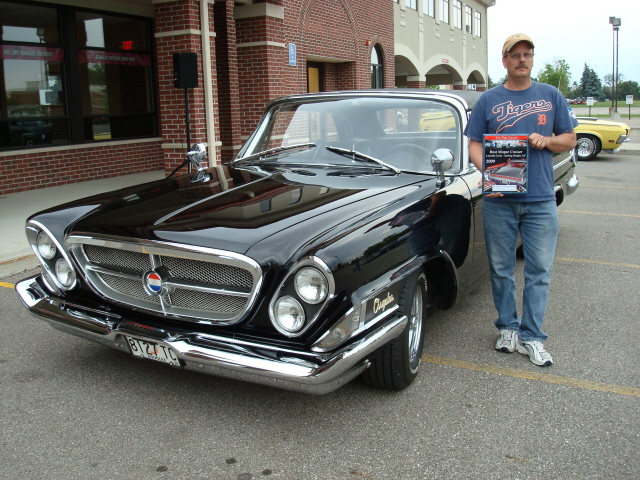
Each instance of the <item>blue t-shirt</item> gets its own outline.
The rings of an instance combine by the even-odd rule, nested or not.
[[[547,137],[570,132],[578,125],[575,115],[560,92],[556,88],[549,85],[533,82],[528,89],[519,91],[509,90],[500,85],[485,92],[476,103],[464,132],[467,137],[478,142],[483,143],[483,134],[530,134],[535,132]],[[513,201],[521,201],[525,202],[551,200],[555,199],[553,171],[553,152],[547,149],[541,150],[530,148],[527,169],[527,194],[500,197],[486,200]]]

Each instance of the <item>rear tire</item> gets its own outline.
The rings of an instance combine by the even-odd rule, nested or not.
[[[411,275],[405,283],[399,300],[400,312],[408,317],[408,324],[403,332],[376,352],[371,359],[371,365],[362,375],[365,382],[376,388],[398,391],[408,387],[416,378],[419,370],[425,335],[425,320],[427,301],[427,283],[426,276],[421,270]]]

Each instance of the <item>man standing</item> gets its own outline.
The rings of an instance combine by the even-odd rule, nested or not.
[[[563,95],[554,87],[531,81],[534,51],[533,40],[520,32],[507,38],[502,49],[502,62],[507,71],[507,83],[486,91],[480,98],[472,112],[465,134],[469,139],[469,152],[471,160],[478,169],[483,169],[483,134],[527,134],[529,143],[527,193],[517,195],[497,193],[485,195],[483,209],[485,239],[490,268],[493,297],[498,316],[495,323],[500,335],[495,346],[497,350],[510,353],[515,351],[528,356],[533,363],[540,366],[550,366],[554,361],[543,345],[548,336],[542,330],[558,233],[558,223],[555,199],[553,169],[553,152],[563,152],[576,147],[575,127],[577,122]],[[522,318],[518,316],[514,273],[516,261],[515,254],[518,234],[521,238],[525,258]]]

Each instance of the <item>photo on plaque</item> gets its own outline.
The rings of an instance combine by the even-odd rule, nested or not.
[[[483,141],[483,151],[482,186],[483,194],[499,193],[506,194],[526,194],[527,188],[528,135],[509,135],[485,134]]]

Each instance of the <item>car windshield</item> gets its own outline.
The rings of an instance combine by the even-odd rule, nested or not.
[[[397,97],[335,98],[278,103],[267,112],[255,134],[238,154],[236,161],[245,160],[265,161],[289,164],[352,166],[378,168],[385,164],[399,170],[432,173],[431,156],[434,151],[440,148],[450,149],[454,155],[455,161],[451,171],[459,170],[461,165],[461,132],[459,116],[449,104],[435,100]],[[256,155],[262,152],[277,152],[285,148],[286,155]],[[313,144],[315,148],[295,148],[295,146]],[[366,161],[365,155],[379,161]]]

